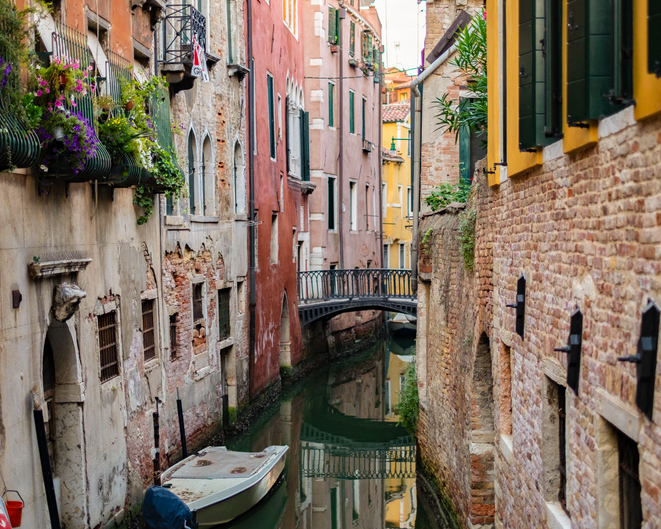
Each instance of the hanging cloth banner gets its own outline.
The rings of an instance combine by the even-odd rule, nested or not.
[[[191,75],[195,77],[201,77],[203,82],[209,82],[209,78],[205,53],[203,49],[197,41],[197,35],[194,34],[192,42],[193,54],[193,65],[191,71]]]

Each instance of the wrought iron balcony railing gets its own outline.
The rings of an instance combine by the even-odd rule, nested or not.
[[[206,18],[196,9],[190,5],[167,5],[166,14],[162,24],[163,30],[163,64],[192,64],[193,60],[192,51],[193,36],[206,53]]]
[[[306,271],[298,273],[298,300],[300,304],[320,302],[335,299],[345,299],[349,298],[372,299],[394,298],[399,299],[414,299],[415,295],[411,288],[411,271],[404,269],[353,269],[349,270],[336,270]]]
[[[91,61],[88,43],[86,35],[62,24],[56,22],[56,30],[52,35],[53,57],[65,57],[78,60],[81,68],[87,68]],[[60,176],[67,181],[73,181],[106,180],[110,173],[111,163],[110,155],[104,145],[99,143],[95,155],[86,162],[84,170],[74,175],[69,167],[63,166],[53,171],[53,176]],[[94,127],[95,119],[92,95],[88,94],[79,98],[76,110]]]

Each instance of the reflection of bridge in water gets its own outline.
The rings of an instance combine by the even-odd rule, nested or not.
[[[369,441],[357,441],[341,436],[330,434],[304,422],[301,431],[301,470],[304,477],[349,479],[402,478],[415,478],[415,442],[408,434],[379,442]],[[381,426],[377,429],[384,434],[383,425],[391,425],[393,433],[400,433],[400,427],[393,423],[387,423],[351,418],[355,421],[364,422],[367,429],[369,423]]]

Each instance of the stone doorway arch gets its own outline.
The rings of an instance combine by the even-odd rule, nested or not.
[[[88,487],[85,460],[85,444],[83,422],[83,402],[84,398],[80,363],[74,325],[72,321],[62,322],[53,319],[48,328],[44,341],[42,357],[42,386],[44,398],[44,412],[51,464],[59,506],[61,524],[69,529],[85,529],[87,525],[88,511],[87,507]]]
[[[285,290],[284,294],[281,314],[280,327],[280,345],[279,352],[280,350],[279,362],[280,368],[291,368],[291,348],[290,325],[290,318],[287,293]]]

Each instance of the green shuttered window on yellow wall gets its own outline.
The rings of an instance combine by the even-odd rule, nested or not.
[[[661,1],[657,0],[648,0],[648,71],[655,74],[657,77],[661,77]]]
[[[633,0],[569,0],[567,8],[568,47],[567,52],[568,61],[567,68],[568,79],[567,92],[567,121],[572,126],[590,119],[599,119],[619,111],[627,105],[633,103]]]
[[[561,135],[561,88],[561,13],[562,5],[560,0],[519,0],[519,146],[521,150],[529,150],[556,141]]]

